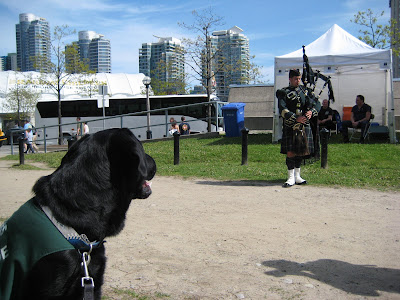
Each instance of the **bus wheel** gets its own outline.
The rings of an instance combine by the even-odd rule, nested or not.
[[[68,140],[72,137],[69,135],[63,135],[62,141],[62,145],[67,145],[68,144]]]

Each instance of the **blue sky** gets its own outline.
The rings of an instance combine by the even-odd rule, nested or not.
[[[112,54],[112,73],[138,73],[138,50],[143,42],[157,42],[154,36],[193,37],[192,33],[178,26],[177,22],[193,23],[192,11],[212,7],[217,15],[223,17],[225,25],[217,30],[228,29],[236,25],[244,30],[244,34],[250,39],[250,54],[255,56],[255,63],[262,67],[262,72],[266,81],[273,83],[273,73],[274,57],[292,52],[312,42],[328,30],[333,24],[337,24],[357,38],[360,27],[350,21],[358,11],[364,11],[370,8],[376,13],[385,11],[385,16],[379,20],[386,23],[390,18],[389,0],[341,0],[329,1],[325,0],[295,1],[291,0],[281,1],[252,0],[244,1],[220,0],[183,0],[168,1],[159,0],[147,1],[125,0],[0,0],[0,55],[5,55],[10,52],[16,52],[15,39],[15,26],[19,21],[19,13],[32,13],[48,20],[51,27],[66,24],[77,31],[84,30],[91,30],[104,35],[111,40]],[[70,39],[78,40],[77,34]]]

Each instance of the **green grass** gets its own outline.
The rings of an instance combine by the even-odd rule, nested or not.
[[[65,154],[67,152],[63,151],[58,152],[40,153],[34,154],[30,154],[25,156],[25,164],[29,164],[30,161],[37,162],[41,162],[46,164],[50,167],[53,168],[57,168],[60,164],[62,158]],[[0,159],[5,160],[17,160],[19,165],[19,156],[18,154],[16,155],[9,155],[2,158]]]
[[[260,181],[270,184],[281,184],[286,180],[287,172],[285,164],[285,155],[280,154],[280,144],[271,144],[271,134],[249,135],[248,160],[248,165],[241,165],[241,138],[229,138],[225,137],[209,138],[193,138],[180,140],[180,165],[174,165],[174,144],[173,140],[143,143],[146,152],[155,159],[158,169],[157,174],[163,176],[177,176],[185,178],[205,178],[221,180],[244,181]],[[341,137],[333,136],[328,147],[328,168],[322,170],[320,161],[309,163],[302,167],[302,174],[312,185],[339,186],[357,188],[367,188],[383,190],[400,190],[400,149],[398,145],[384,143],[362,144],[341,144]],[[30,155],[27,159],[44,162],[54,168],[58,166],[65,152],[56,152],[54,153]],[[18,159],[17,155],[5,157],[7,159]]]
[[[280,144],[271,144],[271,135],[267,134],[249,135],[248,165],[241,165],[241,138],[230,138],[222,137],[211,139],[181,139],[180,144],[180,165],[173,165],[173,141],[165,141],[153,143],[144,143],[145,150],[156,160],[159,175],[172,176],[210,178],[221,180],[262,181],[269,183],[282,183],[286,180],[287,172],[285,164],[285,155],[280,154]],[[322,170],[320,160],[302,167],[302,171],[306,179],[314,185],[334,185],[359,188],[368,188],[388,190],[400,190],[400,149],[398,145],[388,144],[345,144],[337,143],[333,137],[328,149],[328,168]]]

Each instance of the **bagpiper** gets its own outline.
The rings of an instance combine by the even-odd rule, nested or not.
[[[313,116],[317,118],[321,105],[312,90],[300,84],[301,80],[301,76],[298,70],[293,69],[289,71],[289,86],[279,90],[276,93],[278,100],[279,113],[283,120],[281,147],[281,153],[286,155],[286,163],[288,171],[288,179],[283,185],[284,188],[290,187],[296,184],[300,185],[308,183],[300,175],[300,168],[303,159],[314,153],[314,144],[310,120]]]

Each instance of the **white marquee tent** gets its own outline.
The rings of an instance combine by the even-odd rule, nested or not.
[[[97,73],[83,78],[88,82],[85,82],[78,76],[69,82],[67,82],[61,92],[62,99],[72,99],[89,98],[86,94],[89,88],[91,88],[93,93],[92,98],[98,98],[98,89],[97,85],[107,85],[110,97],[118,98],[139,96],[145,94],[145,87],[142,82],[145,75],[141,73],[137,74],[115,73]],[[22,72],[6,71],[4,72],[0,72],[0,113],[6,113],[2,105],[6,94],[19,85],[28,88],[33,91],[40,93],[39,101],[57,100],[57,96],[54,91],[49,87],[39,83],[39,78],[41,74],[37,72]],[[90,87],[90,81],[96,84]]]
[[[331,76],[331,80],[335,97],[335,102],[331,104],[332,109],[336,109],[339,113],[343,114],[343,107],[354,107],[356,95],[361,94],[365,96],[365,102],[372,107],[372,112],[375,116],[374,121],[389,127],[392,143],[395,139],[394,132],[394,107],[392,91],[392,60],[391,50],[375,49],[356,38],[335,24],[324,34],[305,48],[311,66],[314,71],[318,70],[326,76]],[[303,48],[282,56],[275,57],[275,91],[288,85],[288,71],[294,68],[302,71],[303,63]],[[281,128],[278,108],[276,101],[274,123],[274,140],[277,141],[281,135]],[[317,95],[322,87],[323,81],[319,80],[315,91]],[[327,88],[321,93],[320,100],[327,98]]]

